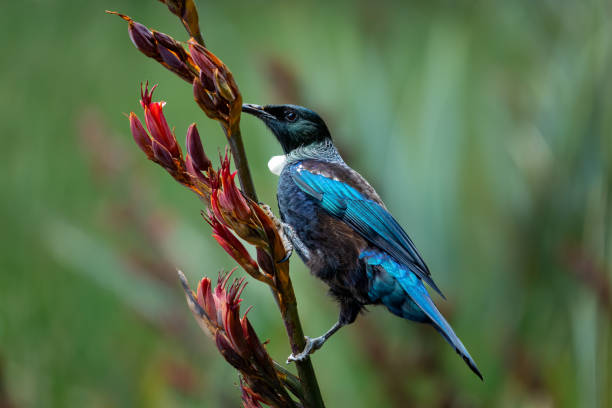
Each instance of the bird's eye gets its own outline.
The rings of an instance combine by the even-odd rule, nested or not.
[[[296,112],[291,110],[289,110],[285,112],[285,119],[290,122],[293,122],[297,120],[298,116]]]

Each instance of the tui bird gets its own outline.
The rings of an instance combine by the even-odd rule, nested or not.
[[[431,324],[450,344],[478,377],[483,378],[470,354],[431,300],[424,283],[444,297],[432,278],[429,270],[410,238],[386,208],[380,197],[365,179],[345,163],[332,142],[329,130],[318,114],[304,107],[293,105],[271,105],[263,106],[244,104],[241,110],[260,118],[274,134],[286,155],[271,159],[269,167],[280,175],[277,196],[283,231],[300,257],[313,273],[330,287],[330,293],[340,304],[339,320],[332,328],[320,337],[308,338],[304,352],[289,357],[288,361],[302,360],[320,347],[343,326],[353,322],[366,305],[384,304],[393,314],[409,320]]]

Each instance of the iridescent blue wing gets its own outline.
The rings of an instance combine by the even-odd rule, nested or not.
[[[429,271],[413,243],[404,230],[384,207],[375,200],[368,197],[354,187],[339,179],[338,175],[347,170],[337,171],[336,167],[341,165],[318,162],[316,167],[304,165],[300,162],[292,165],[289,170],[293,180],[298,187],[318,202],[321,207],[330,214],[345,222],[369,242],[389,254],[395,259],[409,267],[412,272],[424,281],[443,297],[442,293],[432,279]]]

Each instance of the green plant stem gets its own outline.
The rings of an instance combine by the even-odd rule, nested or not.
[[[288,262],[277,266],[276,283],[276,294],[273,289],[273,294],[279,306],[290,343],[292,352],[296,354],[303,350],[306,344],[297,308],[297,303],[289,275]],[[250,170],[239,126],[238,120],[231,129],[223,128],[229,144],[243,193],[255,202],[259,202]],[[324,408],[324,403],[320,391],[317,379],[309,357],[296,363],[299,378],[302,384],[301,396],[292,390],[301,401],[305,408]],[[193,11],[196,17],[188,21],[180,17],[186,29],[198,43],[204,46],[204,42],[199,30],[199,26],[195,6],[192,1]]]
[[[288,261],[277,266],[276,283],[276,287],[279,293],[280,307],[281,313],[290,342],[292,353],[297,354],[301,352],[305,347],[306,343],[297,308],[297,303],[289,274]],[[318,383],[310,357],[308,357],[301,361],[296,361],[296,365],[299,377],[302,383],[304,394],[304,398],[302,401],[305,407],[315,408],[324,408],[324,403],[320,391]]]
[[[273,360],[274,367],[277,372],[277,374],[284,385],[301,401],[304,399],[303,388],[300,379],[293,374],[276,361]]]
[[[276,266],[276,289],[278,293],[273,295],[278,299],[278,303],[289,340],[292,352],[298,355],[304,348],[306,343],[297,308],[297,303],[289,274],[288,262]],[[226,133],[243,192],[257,203],[257,197],[246,155],[239,127],[237,125],[233,130]],[[324,404],[312,363],[309,357],[296,363],[297,370],[303,389],[302,404],[307,408],[324,408]]]
[[[252,178],[244,146],[241,135],[240,129],[237,125],[234,130],[229,131],[224,129],[232,154],[235,166],[238,172],[238,175],[242,191],[251,199],[256,202],[258,202],[258,200],[254,184]]]

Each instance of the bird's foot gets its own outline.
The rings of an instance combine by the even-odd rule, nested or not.
[[[280,228],[282,221],[279,220],[274,214],[270,206],[262,202],[258,202],[259,206],[264,212],[267,216],[271,218],[277,228]]]
[[[326,340],[325,336],[320,336],[315,338],[311,338],[305,335],[306,343],[303,351],[297,354],[297,355],[292,353],[287,359],[286,363],[288,364],[292,362],[302,361],[315,351],[319,349],[324,344]]]
[[[293,253],[293,247],[291,243],[289,241],[285,242],[283,240],[283,242],[286,252],[285,256],[279,261],[277,262],[279,263],[283,263],[289,260],[291,256]]]

